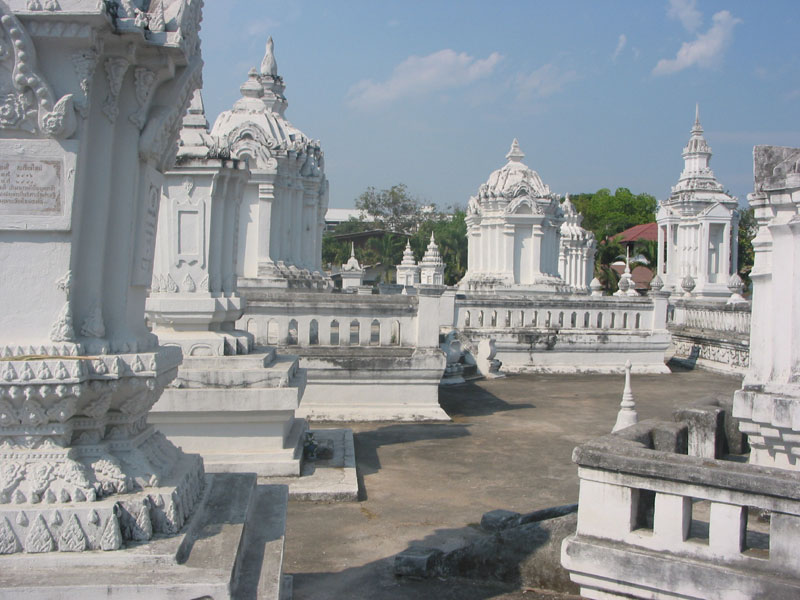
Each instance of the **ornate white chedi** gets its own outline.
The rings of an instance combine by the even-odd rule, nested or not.
[[[410,245],[410,240],[408,240],[403,253],[403,257],[401,263],[396,268],[396,283],[404,286],[404,293],[408,293],[405,288],[412,288],[420,283],[420,268],[415,261],[413,252]]]
[[[445,264],[440,254],[433,232],[432,231],[430,240],[425,253],[419,264],[420,274],[420,285],[444,286],[444,276]]]
[[[656,217],[658,225],[658,272],[663,280],[666,290],[680,295],[683,282],[689,278],[694,282],[692,295],[702,298],[727,298],[731,295],[728,287],[729,279],[738,269],[738,200],[724,192],[723,186],[717,181],[709,165],[712,153],[703,135],[698,108],[690,139],[682,154],[685,164],[677,184],[673,186],[669,198],[660,202]]]
[[[246,187],[240,219],[237,272],[240,277],[257,280],[257,286],[282,287],[328,288],[331,283],[321,272],[321,241],[328,201],[328,183],[325,177],[323,154],[318,141],[313,141],[290,123],[283,115],[287,107],[283,79],[278,75],[271,37],[259,72],[252,68],[247,80],[240,88],[242,96],[231,109],[220,114],[212,129],[212,136],[217,139],[221,149],[234,158],[248,161],[251,175]]]
[[[351,253],[350,257],[346,263],[342,265],[341,271],[342,287],[343,290],[355,290],[363,284],[364,275],[365,271],[356,258],[354,250],[354,245],[351,241]]]
[[[581,227],[583,217],[576,209],[570,200],[567,194],[561,205],[564,216],[564,221],[560,228],[559,273],[564,280],[575,292],[588,292],[594,271],[594,260],[597,244],[593,233]]]
[[[56,2],[0,1],[0,194],[0,450],[0,553],[27,553],[2,566],[5,575],[18,574],[37,562],[32,554],[56,551],[117,550],[130,541],[147,541],[155,534],[177,534],[195,507],[205,482],[202,462],[197,455],[185,455],[148,423],[148,412],[181,363],[180,351],[160,347],[144,321],[145,296],[151,281],[157,217],[163,173],[174,160],[178,128],[194,90],[200,85],[202,64],[198,35],[202,2],[195,0],[160,2],[149,12],[130,9],[130,3],[75,0]],[[59,574],[24,580],[27,595],[60,598],[71,593],[34,591],[38,585],[60,585]],[[92,581],[107,574],[106,567],[92,567]],[[87,565],[75,557],[70,565]]]
[[[236,248],[239,225],[240,204],[248,173],[245,162],[220,156],[219,148],[209,133],[200,90],[194,95],[180,133],[176,165],[166,173],[161,196],[154,269],[150,296],[146,304],[147,315],[162,343],[182,347],[184,357],[229,355],[248,352],[252,342],[252,335],[234,329],[234,323],[242,314],[245,305],[236,290]]]
[[[273,348],[263,348],[251,355],[254,335],[234,328],[235,321],[240,318],[246,305],[236,290],[236,266],[240,203],[249,174],[245,161],[220,156],[219,146],[208,132],[200,91],[196,91],[183,124],[175,166],[166,173],[161,196],[153,281],[146,307],[148,317],[162,345],[181,347],[184,359],[175,378],[152,409],[150,421],[184,449],[201,455],[209,471],[254,472],[260,475],[300,475],[302,437],[307,427],[305,421],[294,417],[305,383],[305,373],[298,369],[298,358],[276,354]]]
[[[567,291],[568,287],[559,275],[560,229],[564,219],[557,195],[553,194],[537,173],[521,162],[524,156],[515,138],[507,155],[508,164],[493,172],[486,183],[481,185],[477,195],[469,199],[466,220],[468,231],[468,269],[458,287],[468,290],[488,291],[500,288],[528,291]]]

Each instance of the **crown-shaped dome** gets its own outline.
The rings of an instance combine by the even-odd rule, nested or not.
[[[277,65],[274,54],[274,45],[271,38],[267,42],[266,53],[261,65],[261,70],[251,69],[246,80],[240,88],[242,96],[234,105],[232,109],[221,113],[214,124],[211,132],[222,147],[228,148],[235,159],[245,155],[251,159],[250,169],[268,169],[273,156],[292,151],[305,153],[313,159],[303,175],[321,174],[322,155],[318,141],[311,140],[283,116],[288,104],[283,94],[285,87],[282,79],[277,73]]]
[[[550,198],[550,187],[545,185],[539,175],[522,162],[525,155],[520,148],[516,137],[512,143],[510,150],[506,156],[508,160],[507,164],[492,173],[486,183],[482,185],[479,191],[479,197],[498,197],[513,198],[524,193],[532,197]]]

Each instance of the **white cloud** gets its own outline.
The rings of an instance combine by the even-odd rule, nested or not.
[[[741,23],[741,19],[734,17],[726,9],[713,15],[711,28],[706,32],[698,35],[694,41],[683,43],[674,59],[661,59],[652,71],[654,75],[672,74],[693,66],[708,68],[717,64],[733,38],[733,31],[736,24]]]
[[[620,34],[618,39],[618,43],[614,52],[612,56],[612,60],[616,61],[622,51],[625,47],[627,42],[627,38],[625,34]]]
[[[528,74],[519,74],[514,82],[518,92],[518,99],[523,100],[529,99],[533,97],[545,97],[561,91],[566,84],[576,79],[577,75],[575,71],[563,71],[551,63],[549,63]]]
[[[680,20],[683,26],[687,31],[692,32],[696,31],[702,23],[702,15],[696,7],[696,0],[669,0],[669,6],[667,13],[669,18]]]
[[[477,59],[464,53],[458,53],[450,49],[444,49],[426,56],[410,56],[394,68],[390,78],[382,82],[363,80],[352,86],[347,95],[347,103],[353,108],[374,108],[386,105],[405,97],[418,96],[442,90],[464,86],[477,80],[489,76],[503,57],[495,51],[485,59]]]
[[[253,37],[261,37],[279,28],[280,24],[278,21],[268,18],[250,21],[246,28],[246,35]]]

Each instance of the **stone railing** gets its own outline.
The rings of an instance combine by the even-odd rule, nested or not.
[[[513,372],[537,371],[568,372],[617,372],[628,358],[634,363],[634,369],[639,372],[668,372],[664,362],[664,353],[669,344],[669,335],[666,329],[666,299],[662,297],[610,297],[566,296],[551,294],[524,298],[469,294],[456,298],[454,326],[473,342],[488,338],[496,339],[497,357],[503,364],[503,370]]]
[[[445,420],[450,419],[438,404],[438,386],[446,366],[445,354],[439,349],[439,332],[442,315],[452,320],[454,293],[446,291],[443,286],[421,287],[416,295],[385,295],[287,291],[247,285],[249,281],[240,279],[240,292],[247,302],[246,311],[236,326],[253,334],[257,345],[273,345],[300,357],[300,366],[306,370],[308,386],[297,414],[313,419],[330,421],[387,420]]]
[[[654,303],[647,298],[632,298],[569,296],[546,295],[539,298],[501,298],[494,296],[471,296],[457,299],[456,327],[460,329],[497,329],[510,328],[603,330],[608,329],[652,329]]]
[[[750,303],[725,304],[718,302],[679,298],[671,299],[667,315],[668,328],[673,335],[674,361],[692,367],[698,366],[717,371],[742,373],[747,369],[749,362],[749,346],[751,307]]]
[[[419,299],[415,296],[393,295],[369,295],[293,292],[289,293],[251,292],[243,288],[242,292],[248,301],[245,315],[238,321],[238,326],[253,334],[258,345],[298,346],[304,348],[319,346],[357,346],[408,347],[417,345],[416,324]]]
[[[577,533],[566,540],[562,548],[562,563],[571,573],[572,580],[581,586],[581,595],[588,598],[637,597],[726,598],[787,598],[800,596],[800,559],[796,551],[797,533],[800,529],[800,493],[795,472],[746,464],[736,454],[748,449],[728,408],[707,405],[676,412],[676,422],[646,421],[576,448],[572,459],[579,465],[580,491]],[[679,562],[680,571],[671,568]]]

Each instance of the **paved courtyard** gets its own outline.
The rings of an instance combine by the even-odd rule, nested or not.
[[[448,423],[412,424],[348,423],[353,430],[362,501],[355,503],[326,504],[291,501],[289,506],[284,571],[293,575],[295,600],[360,599],[468,599],[501,598],[510,600],[552,597],[514,585],[437,579],[420,581],[399,580],[392,575],[393,557],[413,544],[451,549],[478,535],[477,526],[483,513],[497,508],[524,512],[578,501],[577,467],[570,461],[573,447],[586,440],[609,432],[614,424],[624,382],[623,375],[517,375],[441,389],[440,402],[453,421]],[[728,396],[740,386],[740,379],[698,371],[679,371],[668,375],[632,375],[632,385],[640,418],[670,418],[673,408],[716,395]]]

